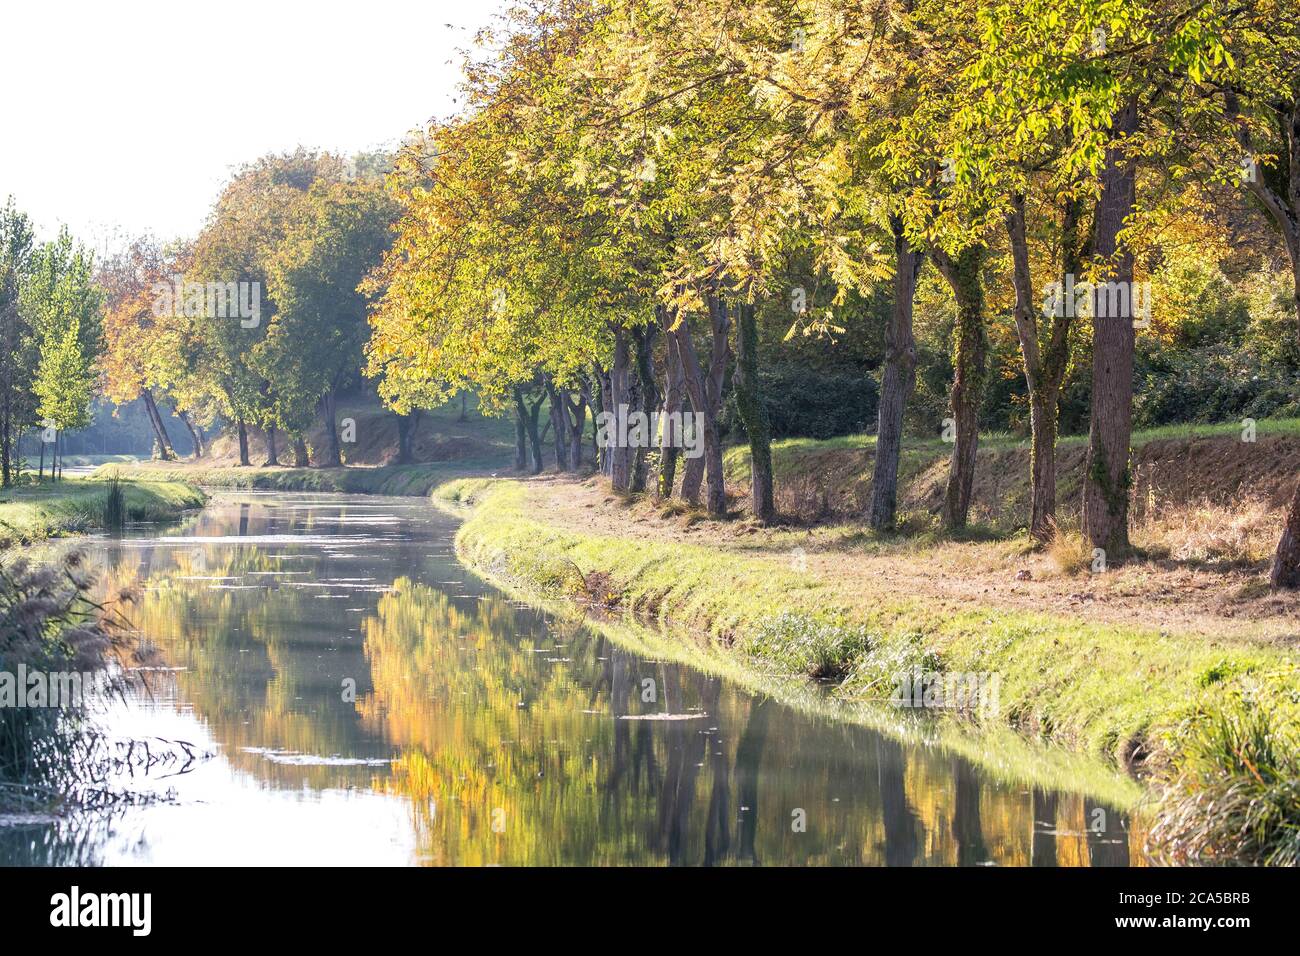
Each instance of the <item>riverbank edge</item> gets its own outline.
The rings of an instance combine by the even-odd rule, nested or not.
[[[755,673],[755,686],[772,685],[774,673],[789,676],[806,633],[867,634],[866,649],[844,664],[848,677],[831,694],[838,706],[878,702],[888,674],[920,665],[948,672],[990,672],[1000,674],[1001,707],[995,720],[938,720],[943,733],[979,740],[964,747],[966,757],[1006,774],[1006,755],[983,753],[990,741],[1008,730],[1030,751],[1043,746],[1088,758],[1129,782],[1127,806],[1138,804],[1153,771],[1175,765],[1180,737],[1195,720],[1220,713],[1244,699],[1293,699],[1300,670],[1294,655],[1280,649],[1201,640],[1146,628],[1103,627],[1083,621],[988,607],[974,607],[958,615],[937,613],[916,600],[885,594],[852,597],[829,585],[762,559],[738,557],[704,545],[667,543],[578,532],[546,523],[544,510],[528,504],[526,483],[504,479],[462,479],[439,486],[432,495],[435,505],[464,519],[456,537],[456,552],[465,564],[496,583],[577,609],[579,597],[591,603],[593,575],[614,609],[641,622],[636,630],[654,633],[656,651],[666,642],[683,650],[685,632],[702,646],[684,649],[691,656]],[[1025,782],[1025,773],[1012,771],[1007,778]]]
[[[174,481],[223,490],[342,493],[408,497],[427,497],[439,486],[457,478],[487,476],[503,469],[491,462],[468,460],[450,460],[443,462],[421,463],[407,465],[318,467],[260,466],[211,466],[157,462],[142,466],[103,465],[93,473],[93,479],[113,477],[136,481]]]
[[[1005,785],[1074,791],[1126,812],[1138,810],[1147,795],[1137,779],[1104,760],[1045,741],[1035,741],[1006,725],[975,726],[967,720],[941,719],[923,711],[883,707],[875,700],[828,693],[826,686],[765,659],[722,644],[700,629],[681,626],[666,617],[652,619],[643,614],[600,609],[569,590],[512,567],[504,552],[487,562],[476,541],[477,526],[465,533],[483,502],[475,495],[467,503],[455,497],[456,482],[450,482],[431,498],[435,508],[462,523],[455,542],[457,558],[477,577],[513,598],[553,616],[591,628],[625,649],[647,658],[671,660],[728,680],[750,692],[818,718],[861,725],[904,745],[935,748],[978,766],[993,779]]]
[[[0,554],[6,555],[20,547],[25,549],[54,538],[64,538],[104,530],[101,499],[108,493],[104,482],[70,477],[56,483],[8,488],[0,493]],[[193,483],[176,480],[142,480],[123,478],[121,482],[127,520],[165,522],[180,520],[187,512],[203,508],[209,496]]]

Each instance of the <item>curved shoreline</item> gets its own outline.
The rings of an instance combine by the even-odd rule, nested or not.
[[[960,614],[936,613],[911,597],[890,594],[850,595],[828,583],[702,544],[679,544],[591,533],[548,523],[542,495],[526,483],[504,479],[460,479],[434,490],[434,505],[465,519],[456,537],[457,556],[479,574],[556,612],[589,617],[575,597],[592,598],[587,584],[595,573],[602,593],[622,616],[616,623],[594,622],[594,626],[615,629],[621,638],[739,678],[748,688],[797,702],[818,696],[817,709],[873,724],[898,737],[937,743],[1019,783],[1060,780],[1064,769],[1073,788],[1090,788],[1130,808],[1149,797],[1147,769],[1168,767],[1177,760],[1176,732],[1193,715],[1214,715],[1250,693],[1287,701],[1297,692],[1298,661],[1292,651],[1165,632],[1156,627],[1127,628],[991,606],[972,607]],[[870,699],[882,673],[920,648],[952,671],[986,670],[1001,673],[1003,694],[1000,718],[978,724],[942,718],[925,729]],[[792,671],[790,642],[771,626],[778,615],[845,629],[866,628],[870,649],[847,662],[848,678],[828,695]]]

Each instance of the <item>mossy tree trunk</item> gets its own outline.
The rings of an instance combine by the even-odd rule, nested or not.
[[[754,516],[764,523],[771,521],[775,516],[770,428],[766,407],[761,398],[758,373],[758,337],[755,305],[743,302],[738,305],[736,326],[737,358],[733,381],[738,411],[749,442],[751,457],[751,505]]]
[[[1095,549],[1101,549],[1110,562],[1129,552],[1128,518],[1129,464],[1131,435],[1135,333],[1132,315],[1114,315],[1105,301],[1107,284],[1131,290],[1135,263],[1131,251],[1120,246],[1119,235],[1135,208],[1136,169],[1134,160],[1126,156],[1121,145],[1109,147],[1101,174],[1101,193],[1096,210],[1094,254],[1103,265],[1102,278],[1093,294],[1093,364],[1089,442],[1085,469],[1082,518],[1084,534]],[[1133,97],[1117,112],[1112,130],[1117,140],[1133,134],[1138,128],[1137,101]]]
[[[1075,312],[1062,301],[1051,317],[1044,342],[1040,331],[1037,305],[1031,276],[1025,212],[1025,196],[1013,195],[1006,223],[1012,257],[1013,277],[1016,299],[1014,314],[1030,405],[1031,447],[1031,498],[1029,528],[1032,538],[1045,543],[1053,536],[1056,525],[1056,448],[1060,391],[1069,359],[1069,335]],[[1079,202],[1067,197],[1062,213],[1062,288],[1066,276],[1077,276],[1079,265],[1078,220]]]
[[[868,517],[870,527],[878,531],[891,530],[895,526],[897,507],[897,487],[905,406],[915,386],[916,352],[913,330],[913,309],[918,276],[924,261],[924,253],[912,247],[906,237],[902,220],[894,216],[891,220],[895,252],[894,300],[885,333],[885,358],[881,381],[871,502]]]
[[[950,286],[956,300],[956,327],[954,331],[954,377],[950,393],[950,401],[955,427],[955,436],[943,509],[943,524],[949,530],[964,528],[967,524],[977,458],[979,413],[983,397],[987,370],[987,339],[981,271],[986,251],[983,245],[971,245],[954,257],[937,247],[932,254],[936,264]]]

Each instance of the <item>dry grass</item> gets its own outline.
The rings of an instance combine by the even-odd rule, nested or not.
[[[1093,549],[1090,543],[1078,529],[1057,527],[1047,547],[1047,552],[1052,565],[1059,574],[1067,576],[1074,576],[1090,570],[1093,562]]]
[[[1230,505],[1204,500],[1194,504],[1175,507],[1145,509],[1135,524],[1133,537],[1136,544],[1148,553],[1166,555],[1174,561],[1234,566],[1251,566],[1271,558],[1282,529],[1282,517],[1263,497],[1247,497]]]
[[[816,474],[793,475],[774,485],[774,502],[778,513],[792,518],[801,523],[815,523],[831,515],[830,490]]]

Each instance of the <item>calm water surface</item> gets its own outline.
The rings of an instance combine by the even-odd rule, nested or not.
[[[107,814],[0,824],[0,864],[660,864],[1121,865],[1140,862],[1124,815],[1075,795],[1001,784],[963,760],[936,749],[905,746],[872,731],[799,712],[686,666],[640,658],[582,627],[553,620],[476,580],[453,556],[454,523],[418,499],[292,494],[223,495],[179,532],[140,534],[92,545],[109,588],[140,587],[134,623],[160,649],[163,668],[146,674],[150,689],[101,717],[112,738],[151,742],[151,753],[169,756],[115,784],[171,799]],[[207,757],[186,758],[174,740]]]

